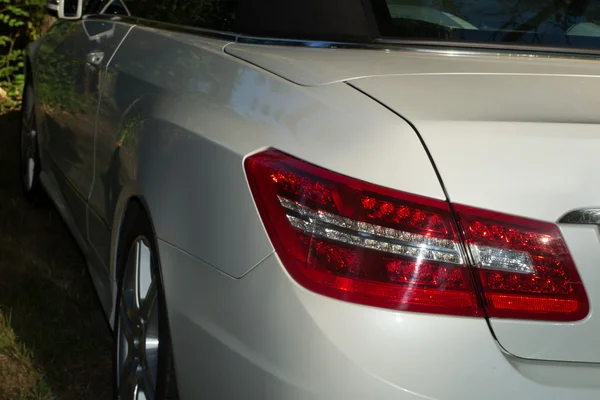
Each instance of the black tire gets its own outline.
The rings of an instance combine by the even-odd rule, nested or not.
[[[160,343],[158,347],[158,367],[156,385],[155,400],[179,400],[176,378],[173,360],[171,339],[166,305],[155,237],[150,220],[138,205],[132,205],[136,208],[128,214],[128,219],[124,221],[123,234],[117,255],[118,279],[118,288],[114,326],[113,367],[113,391],[115,400],[130,400],[119,398],[119,378],[118,374],[119,352],[118,340],[120,333],[120,306],[123,293],[123,283],[128,259],[133,245],[141,237],[145,238],[151,253],[151,267],[156,276],[157,289],[158,293],[159,320],[158,335]]]
[[[41,169],[38,144],[36,134],[31,132],[37,132],[34,105],[34,98],[33,89],[30,83],[26,83],[21,108],[19,130],[20,142],[20,179],[22,186],[24,196],[30,201],[35,202],[42,196],[42,190],[40,180],[40,173]],[[32,170],[29,170],[30,166],[30,162],[34,162]]]

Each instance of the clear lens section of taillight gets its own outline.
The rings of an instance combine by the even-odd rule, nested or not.
[[[373,185],[319,168],[273,150],[248,157],[245,166],[253,194],[268,233],[279,256],[290,275],[303,286],[318,293],[347,301],[387,308],[458,315],[482,315],[449,208],[446,202],[416,196]]]
[[[467,246],[471,253],[476,272],[475,277],[481,289],[488,317],[564,321],[575,321],[583,318],[589,313],[589,305],[585,290],[572,258],[558,227],[554,224],[538,221],[457,205],[454,208],[463,230]],[[489,262],[495,258],[496,266],[490,267]],[[493,255],[488,249],[494,249],[497,255]]]
[[[267,232],[285,268],[298,283],[310,290],[331,297],[351,302],[400,310],[471,316],[484,316],[478,299],[477,288],[490,317],[567,321],[579,320],[587,315],[589,308],[584,289],[557,225],[508,216],[463,206],[455,206],[465,241],[463,246],[448,203],[389,189],[344,176],[315,166],[274,150],[269,150],[246,158],[245,167],[251,189]]]

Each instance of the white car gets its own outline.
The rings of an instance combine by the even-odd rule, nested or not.
[[[501,0],[435,2],[402,0],[306,0],[299,2],[268,0],[52,0],[47,7],[60,18],[48,33],[28,48],[21,143],[23,185],[30,198],[45,189],[64,218],[85,255],[96,288],[115,335],[115,399],[328,399],[463,400],[600,399],[600,390],[600,202],[600,31],[595,23],[600,4],[594,1],[525,2],[516,8]]]

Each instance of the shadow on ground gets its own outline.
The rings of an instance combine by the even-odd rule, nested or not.
[[[42,199],[31,206],[22,196],[18,172],[18,112],[0,115],[0,312],[11,317],[11,323],[19,342],[31,351],[31,357],[35,368],[42,373],[51,393],[58,399],[110,399],[111,381],[111,336],[85,268],[85,263],[72,238],[48,200]]]

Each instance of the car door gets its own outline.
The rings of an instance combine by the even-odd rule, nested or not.
[[[97,18],[93,17],[104,4],[92,1],[87,8],[88,15],[79,20],[59,20],[49,32],[41,44],[38,63],[41,67],[37,76],[36,88],[41,103],[42,117],[45,133],[43,146],[52,171],[59,185],[70,215],[79,234],[83,237],[87,237],[87,200],[93,184],[94,170],[94,140],[98,107],[103,85],[104,76],[108,62],[129,30],[130,26],[116,23],[107,18]]]

